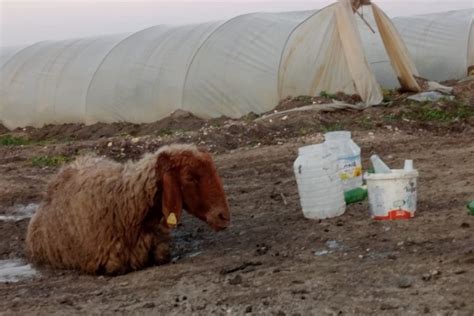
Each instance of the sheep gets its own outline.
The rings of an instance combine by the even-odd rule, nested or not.
[[[62,168],[48,184],[45,197],[38,210],[29,223],[26,240],[28,256],[35,265],[48,265],[54,268],[79,270],[89,274],[100,274],[117,275],[144,268],[148,266],[164,264],[170,261],[170,232],[180,220],[182,209],[204,221],[216,231],[223,230],[229,225],[230,219],[229,207],[222,183],[209,152],[192,145],[177,144],[162,147],[152,154],[146,154],[140,161],[122,164],[105,158],[88,155],[79,158]]]

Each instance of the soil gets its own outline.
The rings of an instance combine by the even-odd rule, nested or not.
[[[31,143],[21,146],[0,146],[0,214],[14,214],[16,206],[40,202],[48,179],[58,170],[59,165],[43,166],[32,163],[37,156],[73,158],[86,152],[94,152],[120,161],[139,158],[143,153],[155,150],[163,144],[178,142],[194,143],[212,150],[231,206],[232,227],[216,234],[203,223],[189,215],[175,232],[174,258],[173,263],[115,277],[83,275],[73,271],[59,271],[39,266],[39,276],[13,283],[0,283],[0,312],[7,315],[56,314],[92,314],[225,315],[261,314],[268,315],[474,315],[474,216],[467,215],[466,201],[474,199],[474,123],[471,115],[460,115],[454,118],[445,113],[459,111],[455,103],[444,102],[429,105],[434,112],[424,112],[422,105],[411,104],[405,100],[363,111],[342,111],[333,113],[295,112],[260,121],[254,114],[238,120],[227,119],[202,120],[185,113],[154,124],[97,124],[93,127],[77,125],[48,126],[41,129],[21,129],[8,133],[30,139]],[[362,148],[363,168],[369,168],[368,158],[375,152],[394,168],[401,167],[404,159],[412,159],[420,173],[418,185],[418,205],[415,219],[394,221],[375,221],[370,218],[368,201],[348,206],[344,215],[328,220],[306,220],[302,214],[292,166],[301,145],[323,142],[323,132],[341,128],[352,130],[354,141]],[[15,222],[0,221],[0,259],[26,259],[24,240],[28,219]],[[292,105],[285,104],[284,109],[301,106],[301,99]],[[447,116],[433,117],[426,113],[443,113]]]

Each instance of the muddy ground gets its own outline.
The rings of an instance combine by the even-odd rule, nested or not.
[[[39,267],[36,277],[13,282],[0,283],[0,313],[8,315],[95,314],[224,315],[420,315],[474,315],[474,216],[467,216],[466,202],[474,197],[474,106],[468,98],[452,102],[418,104],[411,102],[398,102],[360,112],[342,111],[334,113],[298,112],[262,120],[252,114],[240,120],[220,119],[205,121],[181,112],[165,122],[143,125],[119,124],[88,127],[76,125],[49,126],[42,129],[26,129],[7,134],[25,141],[0,147],[0,215],[14,215],[19,206],[40,202],[47,181],[63,163],[86,152],[94,152],[120,161],[139,158],[144,152],[151,151],[166,143],[178,142],[197,143],[212,150],[229,199],[232,215],[232,226],[224,232],[214,233],[204,224],[188,215],[175,234],[174,263],[116,277],[82,275],[72,271],[55,271]],[[420,173],[418,210],[413,220],[375,221],[370,219],[368,202],[348,206],[344,216],[322,221],[307,220],[302,216],[292,167],[299,146],[321,142],[325,131],[347,129],[353,131],[353,139],[361,146],[364,168],[369,167],[368,157],[376,152],[393,167],[401,167],[405,158],[412,159]],[[0,259],[25,259],[24,240],[28,219],[0,222]]]

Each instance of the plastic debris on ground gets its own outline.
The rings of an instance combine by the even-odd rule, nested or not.
[[[434,102],[444,98],[450,100],[454,100],[454,96],[450,95],[451,96],[448,96],[436,91],[427,91],[429,92],[424,92],[413,95],[407,98],[407,99],[419,102],[425,102],[429,101]]]
[[[344,196],[346,204],[347,205],[353,204],[359,202],[364,201],[368,196],[367,186],[365,185],[346,192],[345,191]]]
[[[427,81],[428,88],[427,86],[427,91],[436,91],[445,94],[450,94],[453,92],[453,88],[451,87],[445,86],[433,81],[429,81],[428,83]]]
[[[329,254],[329,251],[327,250],[323,250],[319,251],[316,251],[314,254],[317,256],[321,256]]]
[[[335,251],[340,250],[344,248],[342,244],[335,240],[328,240],[325,245],[327,249],[316,251],[314,253],[315,256],[323,256],[331,253]]]
[[[387,166],[379,156],[374,154],[370,157],[374,170],[375,173],[391,173],[391,169]]]

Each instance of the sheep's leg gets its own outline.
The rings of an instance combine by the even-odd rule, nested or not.
[[[160,224],[158,230],[154,233],[153,238],[153,243],[152,248],[150,252],[150,258],[153,264],[158,265],[169,263],[171,260],[170,241],[171,243],[170,230],[164,224]]]
[[[130,254],[129,261],[130,268],[133,270],[141,269],[147,266],[164,264],[170,262],[170,233],[168,228],[156,221],[154,221],[143,228]]]
[[[123,274],[129,271],[131,269],[126,265],[125,265],[123,261],[115,255],[112,255],[107,262],[103,265],[99,265],[98,269],[96,266],[86,267],[84,270],[90,273],[101,274],[114,275],[118,275]]]
[[[171,255],[169,242],[161,242],[156,245],[152,251],[153,260],[153,264],[158,265],[160,265],[168,263],[171,261]]]
[[[150,257],[149,253],[151,249],[153,249],[154,244],[153,235],[149,232],[143,231],[140,235],[134,247],[131,252],[130,259],[130,266],[132,270],[138,270],[150,265]]]
[[[154,263],[149,253],[155,249],[155,236],[151,231],[143,230],[134,242],[125,248],[123,242],[117,242],[112,250],[108,255],[107,260],[103,266],[104,272],[108,274],[121,274],[131,270],[137,270],[142,269]]]

